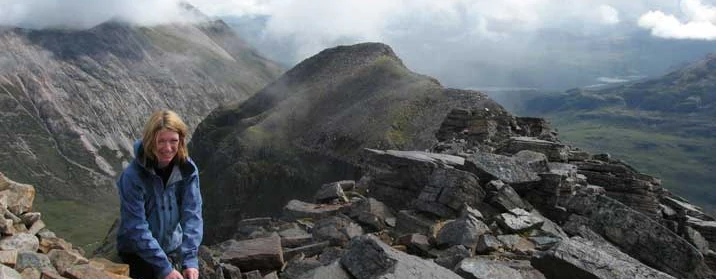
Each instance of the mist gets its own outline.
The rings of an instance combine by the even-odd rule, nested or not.
[[[640,77],[660,75],[677,65],[698,59],[715,48],[712,40],[716,39],[716,8],[711,0],[636,0],[632,1],[610,0],[561,1],[551,0],[517,0],[495,1],[473,0],[348,0],[338,1],[254,0],[234,1],[212,0],[187,0],[208,17],[223,19],[262,54],[290,67],[328,47],[371,41],[389,44],[411,70],[436,77],[446,86],[464,88],[532,88],[548,90],[562,90],[574,87],[590,86]],[[28,28],[64,28],[87,29],[109,20],[118,20],[140,25],[152,25],[201,20],[181,7],[178,0],[110,0],[102,1],[80,0],[0,0],[0,25]]]

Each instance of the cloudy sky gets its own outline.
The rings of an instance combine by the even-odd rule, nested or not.
[[[215,17],[265,18],[257,34],[253,34],[259,49],[290,66],[328,47],[356,42],[377,41],[391,45],[411,69],[436,76],[450,84],[468,86],[540,85],[541,76],[533,77],[521,71],[539,72],[550,61],[568,68],[571,60],[591,66],[597,58],[581,57],[575,49],[605,44],[624,49],[623,39],[637,33],[669,41],[691,41],[702,45],[716,39],[716,0],[588,0],[574,1],[552,0],[509,0],[499,1],[477,0],[313,0],[186,0],[207,15]],[[110,19],[120,19],[143,25],[148,25],[187,20],[174,0],[0,0],[0,25],[11,25],[29,28],[63,27],[68,28],[88,28]],[[639,69],[626,65],[612,68],[630,68],[619,70],[594,70],[594,80],[621,79],[615,75],[642,74]],[[500,74],[481,73],[482,79],[473,77],[472,70],[485,68],[500,69]],[[613,54],[614,50],[602,48],[594,51],[596,56]],[[601,41],[584,41],[585,38],[602,38]],[[663,64],[679,62],[680,56]],[[568,52],[568,58],[554,58]],[[284,46],[271,46],[278,42],[283,42]],[[581,80],[575,84],[588,83]],[[470,84],[472,78],[477,84]]]

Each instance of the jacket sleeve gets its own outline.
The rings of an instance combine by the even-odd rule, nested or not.
[[[182,268],[198,268],[198,249],[203,237],[202,199],[200,192],[199,176],[194,176],[188,185],[184,189],[182,194],[181,217],[180,223],[183,230],[183,235],[181,247],[182,259]]]
[[[152,235],[146,218],[144,205],[145,203],[141,184],[136,179],[132,179],[125,171],[120,178],[117,183],[120,199],[121,230],[124,230],[132,244],[136,249],[136,253],[144,260],[153,266],[155,272],[163,278],[170,273],[173,269],[165,253],[161,248],[158,242]]]

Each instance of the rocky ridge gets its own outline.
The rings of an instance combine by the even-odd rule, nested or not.
[[[454,108],[474,106],[484,108],[496,115],[510,115],[502,107],[480,92],[445,88],[435,79],[410,71],[388,45],[377,43],[363,43],[327,49],[300,63],[246,101],[214,110],[197,128],[190,145],[190,153],[199,166],[212,166],[202,169],[202,185],[212,185],[203,192],[206,199],[213,201],[205,205],[206,221],[216,227],[207,230],[207,243],[214,243],[230,237],[240,219],[261,216],[269,216],[292,198],[308,198],[323,182],[345,179],[358,180],[361,175],[362,148],[425,150],[437,142],[435,135],[447,114]],[[529,131],[527,120],[516,118],[513,123],[488,123],[497,128],[502,136]],[[264,194],[272,192],[284,193],[280,197]]]
[[[361,153],[366,171],[358,181],[348,180],[323,184],[310,201],[292,200],[285,205],[280,218],[262,217],[241,220],[231,239],[202,248],[202,278],[616,278],[715,278],[715,221],[697,207],[661,188],[657,180],[606,154],[590,154],[558,141],[557,135],[542,121],[491,113],[481,108],[454,109],[446,118],[438,132],[445,139],[428,151],[409,151],[364,149]],[[533,124],[526,129],[523,120]],[[515,126],[495,125],[505,123]]]

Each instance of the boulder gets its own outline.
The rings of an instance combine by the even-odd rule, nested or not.
[[[219,254],[219,261],[231,264],[237,267],[241,270],[251,271],[256,270],[278,270],[283,266],[284,262],[283,254],[280,237],[276,234],[269,237],[246,240],[239,241],[233,240],[229,240],[216,245],[216,249]]]
[[[465,216],[465,217],[457,219],[444,225],[440,230],[436,238],[437,245],[440,247],[448,247],[456,245],[462,245],[472,251],[474,251],[480,236],[490,231],[489,227],[481,221],[471,216]]]
[[[363,234],[363,229],[358,224],[354,223],[350,218],[334,216],[318,220],[315,224],[312,233],[315,241],[329,241],[331,246],[339,246],[346,247],[351,238]]]
[[[498,216],[497,220],[501,227],[509,232],[517,233],[541,227],[545,221],[537,215],[534,215],[520,208],[516,208],[509,211],[510,212],[503,213]]]
[[[623,253],[616,250],[607,251],[599,248],[591,242],[580,237],[575,237],[561,241],[543,254],[532,259],[532,265],[541,271],[546,277],[551,279],[592,278],[615,279],[675,279],[674,277],[645,265]]]
[[[508,211],[513,209],[520,208],[528,210],[533,210],[532,205],[522,199],[516,191],[510,186],[499,180],[493,180],[486,184],[485,187],[487,193],[485,201],[494,207],[502,211]]]
[[[364,159],[368,167],[367,172],[371,179],[366,180],[366,189],[371,196],[396,210],[403,210],[411,208],[412,201],[417,199],[424,187],[429,184],[433,171],[440,168],[450,168],[464,165],[465,159],[460,157],[450,155],[416,151],[398,151],[392,150],[384,151],[369,149],[364,149]]]
[[[485,195],[485,192],[479,184],[479,179],[472,173],[450,168],[438,168],[433,171],[429,177],[427,183],[413,203],[413,207],[417,210],[433,214],[442,218],[456,218],[464,204],[474,206],[481,202]]]
[[[398,279],[415,279],[417,274],[422,278],[449,279],[451,278],[458,279],[462,277],[449,270],[430,261],[398,251],[385,244],[374,235],[368,234],[356,238],[351,242],[350,247],[340,261],[341,265],[355,278]]]
[[[396,218],[392,212],[392,210],[383,203],[371,197],[359,200],[353,203],[348,210],[347,214],[349,217],[373,231],[378,231],[387,227],[391,227],[395,226]]]

